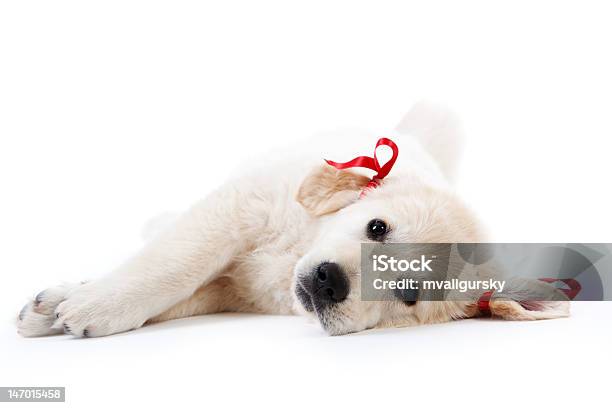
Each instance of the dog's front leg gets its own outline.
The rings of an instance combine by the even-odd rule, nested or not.
[[[104,336],[140,327],[149,319],[165,311],[177,303],[187,298],[201,286],[215,279],[241,250],[245,242],[245,227],[236,210],[230,203],[237,203],[235,192],[218,192],[216,196],[199,204],[177,221],[175,225],[146,246],[141,252],[106,277],[79,285],[58,287],[43,292],[24,308],[19,318],[19,331],[26,336],[56,334],[63,331],[82,337]]]

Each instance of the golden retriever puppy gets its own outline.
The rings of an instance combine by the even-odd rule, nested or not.
[[[360,300],[360,243],[365,242],[482,242],[485,238],[476,217],[454,193],[450,183],[460,148],[460,133],[452,116],[448,112],[420,103],[405,117],[392,135],[401,152],[390,174],[372,188],[370,176],[349,169],[339,170],[323,162],[322,157],[335,158],[361,152],[355,149],[373,146],[378,137],[370,135],[363,142],[355,133],[340,143],[342,152],[329,152],[328,143],[320,144],[320,151],[311,158],[304,157],[244,170],[244,174],[234,177],[194,206],[148,242],[140,252],[103,278],[85,283],[54,287],[40,293],[22,309],[18,319],[18,332],[27,337],[66,333],[81,337],[105,336],[138,328],[145,324],[197,315],[224,312],[249,312],[275,314],[301,314],[315,316],[326,333],[337,335],[378,327],[401,326],[441,322],[479,315],[476,301],[400,301],[370,302]],[[512,300],[497,300],[490,303],[491,313],[509,319],[532,319],[565,316],[568,312],[567,302],[551,303],[541,310],[528,310]]]

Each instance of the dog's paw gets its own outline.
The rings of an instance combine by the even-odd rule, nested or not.
[[[99,337],[127,331],[142,326],[147,318],[139,318],[138,305],[133,303],[130,299],[122,296],[120,291],[113,285],[107,282],[98,281],[85,284],[71,291],[61,303],[55,308],[55,321],[52,328],[79,337]]]
[[[69,292],[82,284],[65,284],[50,288],[41,292],[31,301],[26,304],[21,310],[19,314],[17,323],[18,333],[25,337],[35,337],[59,334],[63,333],[63,329],[53,327],[56,320],[55,308],[67,297]]]

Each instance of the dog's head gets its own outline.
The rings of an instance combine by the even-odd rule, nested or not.
[[[365,242],[478,242],[481,238],[479,228],[474,216],[449,188],[443,183],[432,183],[418,174],[396,173],[384,180],[378,188],[369,191],[359,199],[360,190],[369,182],[368,178],[346,170],[337,170],[328,166],[323,166],[314,170],[303,182],[298,194],[298,201],[315,217],[320,229],[309,250],[296,265],[295,276],[295,293],[299,302],[307,312],[314,313],[325,330],[331,334],[342,334],[382,326],[403,326],[426,321],[441,321],[464,313],[462,305],[443,302],[406,302],[399,299],[394,302],[376,302],[362,301],[360,293],[360,243]]]
[[[427,104],[418,104],[397,127],[398,132],[405,135],[395,140],[400,148],[400,155],[395,167],[377,188],[369,190],[360,198],[360,193],[371,179],[349,170],[339,170],[325,165],[315,168],[303,181],[297,195],[298,202],[314,217],[313,221],[318,227],[317,234],[308,250],[296,265],[294,286],[297,302],[306,312],[315,314],[323,327],[329,334],[342,334],[374,327],[405,326],[420,323],[445,321],[450,318],[466,316],[473,305],[457,302],[448,302],[365,301],[361,301],[360,284],[361,242],[443,243],[483,241],[483,235],[474,215],[453,192],[449,182],[461,151],[461,132],[455,117],[443,109]]]

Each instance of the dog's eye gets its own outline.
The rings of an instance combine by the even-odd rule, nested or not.
[[[416,304],[419,296],[419,292],[418,289],[395,289],[394,294],[397,299],[401,301],[407,306],[411,306]]]
[[[366,232],[369,239],[378,241],[382,239],[388,231],[388,227],[386,223],[382,220],[378,219],[373,219],[368,223]]]

